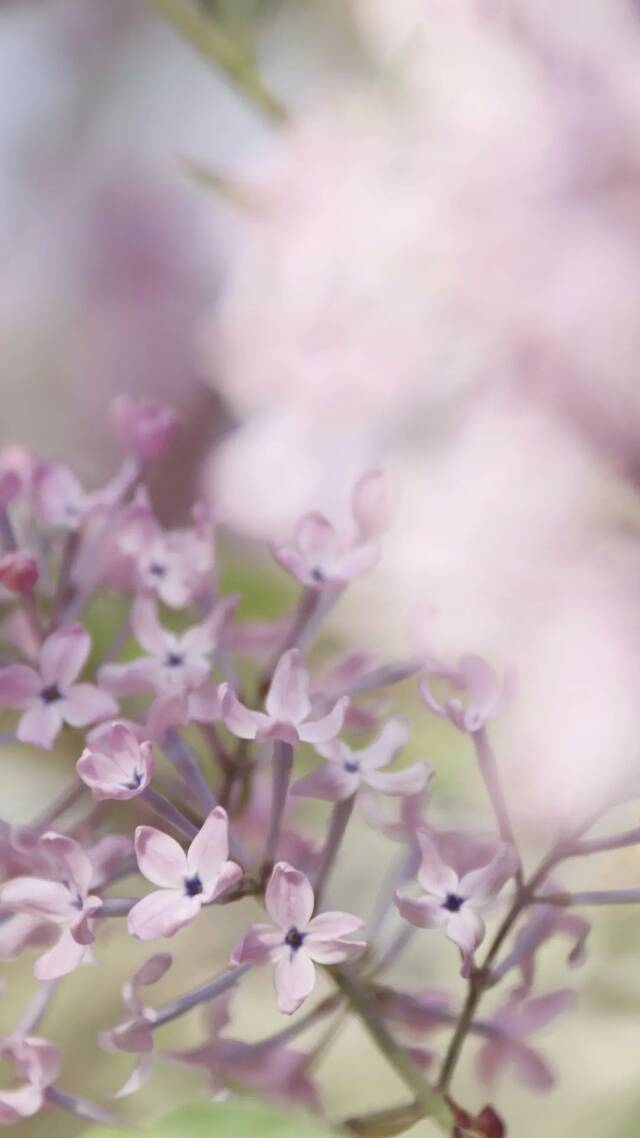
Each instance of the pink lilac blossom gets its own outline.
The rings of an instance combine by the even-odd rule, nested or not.
[[[231,961],[233,965],[275,962],[274,981],[279,1009],[286,1014],[294,1014],[315,987],[315,964],[338,964],[354,957],[365,949],[367,942],[346,940],[347,935],[362,928],[366,922],[353,915],[341,912],[324,912],[314,916],[314,893],[308,878],[285,862],[278,862],[274,868],[265,892],[265,901],[268,913],[274,923],[253,925],[233,951]]]
[[[105,730],[102,750],[86,748],[75,765],[79,776],[91,790],[94,798],[99,801],[105,799],[128,800],[140,794],[150,782],[154,771],[153,746],[149,741],[140,741],[124,722],[114,722]]]
[[[201,503],[192,510],[193,525],[187,528],[166,530],[159,525],[147,500],[139,497],[119,527],[114,539],[115,564],[107,572],[107,577],[122,575],[122,567],[117,564],[121,557],[132,567],[133,582],[141,590],[154,594],[171,608],[184,608],[200,593],[210,589],[214,560],[213,526],[209,510]]]
[[[487,1025],[486,1038],[477,1056],[476,1066],[479,1077],[487,1086],[493,1086],[497,1078],[508,1066],[512,1066],[521,1082],[534,1090],[547,1091],[553,1087],[555,1078],[546,1060],[526,1042],[529,1036],[544,1028],[558,1016],[573,1008],[576,1001],[575,993],[563,989],[541,997],[524,1000],[512,995],[506,1003],[494,1013]]]
[[[432,673],[435,677],[440,678],[458,694],[442,700],[437,699],[432,690],[430,678],[424,677],[420,684],[420,693],[427,708],[439,717],[446,718],[462,731],[472,734],[480,730],[491,719],[500,713],[512,692],[512,678],[507,676],[501,683],[490,665],[479,656],[467,655],[462,657],[456,669],[433,669]]]
[[[499,847],[491,861],[459,877],[453,868],[442,861],[435,842],[426,831],[417,833],[422,858],[417,878],[424,893],[417,899],[396,893],[396,904],[403,917],[420,928],[443,928],[446,936],[459,948],[462,960],[461,973],[463,977],[469,977],[475,951],[484,938],[485,928],[481,913],[492,907],[504,884],[514,875],[518,866],[518,858],[514,849],[506,845]]]
[[[178,419],[174,409],[150,399],[133,399],[123,394],[115,398],[110,407],[110,414],[116,434],[126,451],[138,458],[147,461],[157,458],[172,440],[178,427]]]
[[[27,593],[33,591],[39,577],[39,570],[37,561],[31,554],[17,551],[6,553],[0,557],[0,585],[15,593]]]
[[[362,787],[390,796],[416,795],[424,789],[430,777],[429,767],[423,762],[418,762],[394,772],[384,772],[379,769],[387,766],[408,741],[409,732],[405,723],[398,719],[391,719],[386,723],[377,739],[367,746],[356,750],[340,740],[315,745],[316,751],[326,760],[325,764],[292,785],[292,794],[305,797],[313,797],[335,801],[343,801],[353,796]]]
[[[219,692],[222,719],[229,730],[241,739],[276,740],[295,746],[300,742],[321,743],[334,739],[341,730],[349,702],[348,698],[338,699],[328,713],[319,719],[308,721],[313,708],[309,696],[310,679],[301,654],[297,649],[291,649],[282,656],[278,662],[265,701],[265,712],[251,710],[242,704],[228,682],[220,685]]]
[[[243,875],[242,867],[228,860],[228,824],[226,810],[217,806],[209,815],[191,843],[186,853],[174,838],[152,827],[142,825],[135,830],[135,851],[139,869],[143,876],[160,888],[135,904],[128,916],[129,933],[142,940],[172,936],[198,916],[203,905],[210,904],[238,883]]]
[[[17,729],[18,740],[47,749],[51,748],[64,723],[74,727],[85,727],[94,722],[117,714],[118,706],[112,696],[93,684],[74,682],[82,670],[90,651],[91,642],[87,630],[80,623],[63,626],[51,634],[44,642],[40,650],[36,669],[22,664],[10,664],[0,668],[0,706],[22,710]]]
[[[31,490],[36,512],[43,522],[55,529],[72,532],[78,530],[98,514],[114,506],[132,480],[133,469],[126,463],[109,483],[100,490],[89,492],[85,491],[80,482],[72,471],[62,463],[42,462],[34,471]]]
[[[62,1058],[58,1048],[46,1040],[36,1036],[7,1037],[0,1041],[0,1058],[12,1067],[19,1083],[11,1088],[0,1088],[0,1124],[7,1125],[32,1116],[40,1110],[44,1102],[46,1089],[54,1083],[60,1073],[62,1066]]]

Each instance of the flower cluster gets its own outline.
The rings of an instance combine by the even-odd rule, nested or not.
[[[587,840],[584,831],[555,841],[536,866],[528,868],[512,827],[488,728],[514,691],[483,659],[466,654],[456,667],[417,659],[378,664],[352,654],[317,669],[311,649],[323,619],[344,590],[376,561],[386,510],[385,485],[379,472],[365,474],[352,493],[353,531],[340,537],[319,513],[302,518],[290,545],[274,551],[277,563],[304,586],[294,613],[272,622],[244,622],[237,617],[237,595],[220,595],[211,508],[197,503],[191,528],[166,532],[156,518],[144,485],[148,463],[166,444],[177,425],[170,410],[122,398],[114,409],[114,424],[127,453],[122,468],[104,489],[85,491],[69,469],[14,448],[0,455],[1,700],[5,742],[46,753],[56,746],[75,753],[75,775],[62,794],[26,826],[0,822],[0,959],[11,960],[37,945],[35,995],[14,1032],[0,1043],[0,1054],[16,1069],[18,1084],[0,1092],[0,1123],[17,1121],[48,1105],[109,1121],[110,1112],[57,1087],[63,1060],[57,1047],[34,1034],[61,979],[81,966],[107,967],[108,943],[101,933],[115,920],[135,940],[164,942],[195,921],[229,959],[228,967],[201,987],[149,1005],[142,993],[170,972],[172,956],[159,950],[138,967],[123,991],[124,1018],[100,1033],[101,1047],[137,1055],[136,1066],[119,1095],[135,1092],[153,1072],[156,1030],[198,1006],[206,1011],[206,1039],[190,1051],[163,1051],[163,1061],[202,1068],[213,1093],[242,1087],[314,1110],[323,1109],[312,1071],[313,1052],[290,1046],[309,1026],[328,1020],[329,1039],[347,1013],[359,1017],[412,1094],[410,1102],[385,1114],[392,1134],[428,1115],[448,1133],[503,1135],[504,1126],[493,1104],[474,1114],[453,1099],[450,1086],[467,1039],[478,1039],[477,1070],[489,1087],[504,1067],[538,1091],[551,1087],[554,1073],[528,1037],[573,1004],[572,992],[535,992],[537,956],[557,934],[572,937],[571,966],[580,963],[590,925],[571,906],[640,899],[626,892],[570,894],[556,880],[564,859],[639,841],[639,833]],[[434,774],[431,764],[410,754],[411,727],[379,697],[399,681],[417,688],[426,714],[443,717],[467,739],[494,818],[492,833],[446,829],[428,802]],[[403,847],[398,869],[382,877],[372,916],[356,900],[353,913],[326,907],[355,817],[375,831],[382,859],[389,848]],[[384,980],[418,928],[451,941],[461,955],[448,992],[403,991]],[[272,972],[277,1009],[294,1019],[289,1027],[256,1043],[229,1036],[234,996],[247,972],[266,965]],[[122,615],[101,655],[92,650],[91,603],[98,592],[111,599]],[[222,908],[242,900],[256,909],[238,943],[228,942]],[[514,972],[521,978],[487,1019],[481,1013],[483,994]],[[345,1120],[355,1133],[384,1133],[381,1120]],[[324,973],[334,992],[314,1000],[317,973]],[[119,883],[127,877],[136,896],[119,896]],[[431,1043],[435,1032],[447,1037],[439,1052]],[[303,799],[321,802],[312,816]]]

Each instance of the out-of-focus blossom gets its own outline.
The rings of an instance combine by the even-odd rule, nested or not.
[[[46,1089],[54,1083],[62,1069],[62,1061],[59,1049],[46,1040],[36,1036],[17,1036],[4,1038],[0,1043],[0,1059],[8,1063],[15,1073],[17,1085],[6,1089],[0,1089],[0,1124],[6,1125],[18,1122],[25,1118],[35,1115],[43,1106]]]
[[[87,950],[94,940],[90,917],[102,904],[100,897],[89,892],[94,879],[94,868],[90,859],[77,841],[60,834],[49,831],[38,840],[45,855],[57,869],[56,878],[32,877],[15,877],[0,887],[0,907],[58,925],[60,934],[54,946],[36,961],[33,974],[40,980],[56,978],[74,970],[89,957]]]
[[[144,1005],[141,989],[154,985],[162,979],[172,964],[172,956],[166,953],[159,953],[147,958],[122,988],[122,998],[126,1016],[113,1028],[100,1034],[100,1044],[107,1051],[121,1051],[137,1054],[139,1058],[130,1076],[114,1097],[124,1097],[139,1090],[150,1077],[153,1067],[153,1036],[152,1025],[155,1020],[154,1008]]]
[[[591,928],[590,922],[579,914],[561,907],[540,902],[531,909],[527,919],[516,935],[511,953],[498,966],[499,976],[504,975],[513,968],[519,969],[522,979],[518,992],[520,996],[529,994],[533,986],[538,950],[553,937],[560,935],[569,939],[571,946],[567,959],[568,967],[574,968],[583,964],[586,958],[586,944]],[[541,891],[541,895],[555,889],[553,883],[549,883]]]
[[[430,770],[424,762],[417,762],[395,772],[381,772],[380,768],[387,766],[408,741],[409,731],[403,720],[393,719],[386,723],[377,739],[366,747],[354,750],[347,744],[338,740],[323,744],[316,744],[316,751],[327,760],[325,764],[296,782],[291,789],[293,794],[336,801],[342,801],[353,796],[362,785],[386,795],[394,796],[415,795],[423,790],[429,778]]]
[[[139,870],[147,879],[161,888],[138,901],[128,914],[128,927],[131,934],[142,940],[172,936],[196,918],[202,906],[212,902],[240,881],[243,873],[241,867],[228,859],[228,829],[227,814],[223,808],[217,806],[210,814],[185,853],[181,846],[170,836],[152,827],[141,826],[136,829],[135,847]]]
[[[259,924],[251,926],[233,952],[231,961],[235,966],[244,963],[262,964],[272,960],[275,965],[274,980],[279,1010],[286,1014],[293,1014],[311,993],[315,985],[315,964],[338,964],[364,951],[367,942],[346,940],[347,935],[363,927],[364,923],[360,918],[341,912],[324,912],[313,917],[314,893],[306,876],[285,862],[278,862],[274,868],[265,893],[266,907],[274,925]]]
[[[219,689],[222,718],[230,731],[241,739],[278,740],[295,747],[299,742],[319,743],[334,739],[341,730],[348,702],[346,697],[337,701],[329,713],[318,720],[308,721],[312,709],[309,693],[310,680],[300,652],[292,648],[281,657],[275,670],[265,702],[266,713],[248,709],[241,703],[228,683],[222,684]]]
[[[32,493],[35,507],[40,518],[48,525],[62,530],[73,531],[77,530],[97,513],[114,506],[132,481],[132,470],[126,463],[107,485],[97,491],[86,492],[72,470],[61,463],[47,463],[43,462],[35,470],[32,481]]]
[[[154,770],[153,745],[148,741],[140,742],[124,722],[114,722],[105,733],[101,751],[86,747],[76,765],[79,776],[91,790],[95,800],[113,799],[128,800],[140,794],[150,782]]]
[[[110,413],[114,429],[125,450],[137,458],[147,461],[154,459],[165,449],[172,439],[178,426],[178,419],[173,408],[150,399],[134,399],[121,394],[111,404]]]
[[[39,570],[37,561],[31,554],[17,551],[6,553],[0,557],[0,584],[12,592],[21,593],[29,593],[34,589],[39,577]]]
[[[40,651],[37,670],[21,664],[10,664],[0,669],[0,706],[22,709],[17,731],[18,740],[50,749],[64,723],[80,728],[101,719],[116,715],[118,708],[112,696],[90,683],[74,683],[82,669],[90,650],[90,636],[80,623],[61,627],[45,640]]]
[[[149,504],[140,499],[133,507],[129,518],[125,518],[115,538],[115,546],[133,566],[133,582],[139,589],[154,593],[166,604],[173,608],[183,608],[211,583],[211,575],[214,563],[213,527],[210,513],[204,505],[195,507],[193,513],[193,526],[184,529],[164,530],[156,520]]]
[[[343,539],[339,537],[329,520],[320,512],[309,513],[302,518],[295,531],[293,546],[274,546],[274,555],[281,566],[308,587],[319,590],[332,590],[344,588],[350,580],[371,568],[379,558],[379,548],[375,538],[383,526],[385,515],[384,506],[386,495],[383,477],[378,471],[371,471],[356,482],[352,497],[352,511],[356,532]]]
[[[525,1042],[529,1036],[544,1028],[558,1016],[573,1008],[576,1000],[575,993],[563,989],[542,997],[523,1000],[512,996],[491,1018],[486,1026],[486,1039],[478,1053],[476,1063],[479,1076],[488,1086],[492,1086],[503,1069],[510,1065],[523,1083],[533,1089],[540,1091],[551,1090],[556,1079],[542,1056]]]
[[[510,686],[506,680],[501,684],[491,666],[479,656],[467,655],[460,660],[457,670],[435,672],[462,695],[440,700],[434,696],[429,679],[425,677],[420,682],[420,692],[424,703],[435,714],[450,721],[461,730],[472,734],[484,727],[488,720],[499,714],[508,696]]]
[[[158,620],[155,599],[139,595],[132,608],[131,625],[136,639],[148,655],[127,663],[102,665],[98,674],[100,684],[113,693],[123,695],[150,690],[160,693],[172,693],[200,688],[210,673],[214,654],[219,644],[223,628],[238,600],[237,596],[230,596],[217,603],[204,621],[181,634],[174,634],[165,629]]]
[[[519,859],[513,847],[505,844],[498,848],[490,862],[459,877],[453,868],[442,861],[436,845],[428,833],[422,831],[418,835],[422,856],[418,879],[424,893],[418,900],[396,893],[396,903],[402,915],[412,923],[422,928],[443,927],[446,936],[459,947],[462,960],[461,975],[468,978],[472,966],[474,952],[483,939],[485,930],[481,913],[491,907],[503,886],[516,871]]]

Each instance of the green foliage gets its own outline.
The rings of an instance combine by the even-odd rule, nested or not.
[[[198,1104],[183,1108],[148,1130],[141,1132],[148,1138],[329,1138],[337,1132],[313,1118],[299,1113],[285,1112],[254,1100],[242,1101],[235,1100],[229,1102]],[[81,1138],[121,1138],[127,1131],[97,1127],[86,1132]]]

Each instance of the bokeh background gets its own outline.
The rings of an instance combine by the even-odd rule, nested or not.
[[[394,504],[382,562],[334,611],[330,639],[386,658],[425,648],[453,657],[470,649],[518,672],[518,695],[496,739],[518,827],[532,852],[582,813],[615,804],[602,829],[633,822],[640,767],[640,380],[640,6],[632,0],[134,0],[2,0],[0,18],[0,445],[18,440],[75,466],[89,486],[99,484],[117,460],[104,424],[108,402],[120,390],[164,399],[179,406],[184,429],[154,477],[154,503],[166,522],[183,521],[194,492],[205,487],[223,524],[228,583],[245,591],[245,611],[260,616],[283,612],[292,595],[257,543],[287,535],[296,517],[310,507],[344,518],[351,482],[366,467],[381,464],[391,477]],[[517,1138],[635,1138],[640,1130],[638,916],[630,910],[595,913],[588,965],[570,978],[579,993],[578,1011],[542,1041],[559,1074],[554,1094],[540,1099],[506,1082],[498,1099]],[[125,1063],[86,1046],[86,1038],[114,1021],[132,956],[115,932],[105,951],[108,967],[72,976],[51,1013],[51,1036],[65,1044],[69,1085],[95,1096],[115,1088]],[[410,686],[397,697],[415,725],[411,754],[428,757],[439,773],[434,809],[441,820],[487,819],[466,745],[419,710]],[[338,1115],[385,1105],[399,1088],[354,1027],[319,1071],[329,1113]],[[2,755],[3,814],[25,821],[50,797],[76,755],[37,756],[24,749]],[[390,845],[363,827],[342,867],[335,903],[372,895]],[[415,937],[396,973],[403,986],[455,982],[455,959],[425,934]],[[213,912],[204,915],[212,935],[181,933],[184,957],[163,984],[168,993],[224,964]],[[127,1109],[135,1119],[202,1091],[197,1077],[163,1068]],[[567,879],[593,889],[636,883],[640,859],[633,849],[595,859]],[[256,976],[240,1006],[246,1033],[259,1037],[273,1021],[270,989]],[[30,986],[30,960],[12,966],[0,1016],[9,1029]],[[52,1114],[17,1126],[17,1138],[72,1134],[73,1124]],[[543,976],[550,987],[566,983],[562,949],[550,947]],[[472,1100],[480,1096],[469,1060],[461,1071]],[[232,46],[233,67],[220,65],[219,37]]]

